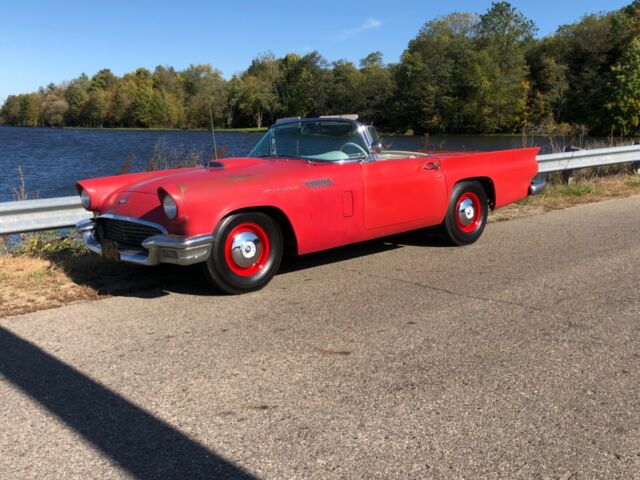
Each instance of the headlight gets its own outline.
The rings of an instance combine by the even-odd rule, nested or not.
[[[89,194],[84,190],[82,190],[80,194],[81,201],[82,205],[85,209],[89,210],[91,206],[91,200]]]
[[[166,194],[163,199],[162,203],[164,212],[167,217],[171,220],[173,220],[177,217],[178,211],[177,205],[170,195]]]

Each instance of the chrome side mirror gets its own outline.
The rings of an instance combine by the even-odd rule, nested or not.
[[[375,141],[371,146],[371,150],[373,153],[380,154],[383,150],[383,145],[381,141]]]

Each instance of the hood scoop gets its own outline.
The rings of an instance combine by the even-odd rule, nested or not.
[[[208,168],[219,169],[224,169],[225,167],[224,163],[223,163],[219,161],[209,161],[207,165]]]

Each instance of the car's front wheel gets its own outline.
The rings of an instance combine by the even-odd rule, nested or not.
[[[488,202],[486,193],[482,185],[475,181],[464,181],[455,185],[452,192],[446,217],[442,225],[442,232],[445,240],[452,245],[461,246],[473,243],[480,237],[486,225],[488,213]]]
[[[260,212],[249,212],[230,215],[222,220],[216,231],[216,238],[210,255],[207,262],[203,264],[205,276],[213,285],[230,294],[239,294],[257,290],[265,286],[272,278],[280,267],[283,251],[283,244],[282,235],[279,225],[269,216]]]

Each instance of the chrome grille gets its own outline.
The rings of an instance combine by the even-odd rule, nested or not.
[[[141,247],[143,241],[152,236],[164,233],[161,230],[152,226],[131,221],[109,218],[97,218],[97,232],[100,240],[105,239],[111,240],[127,246]]]

